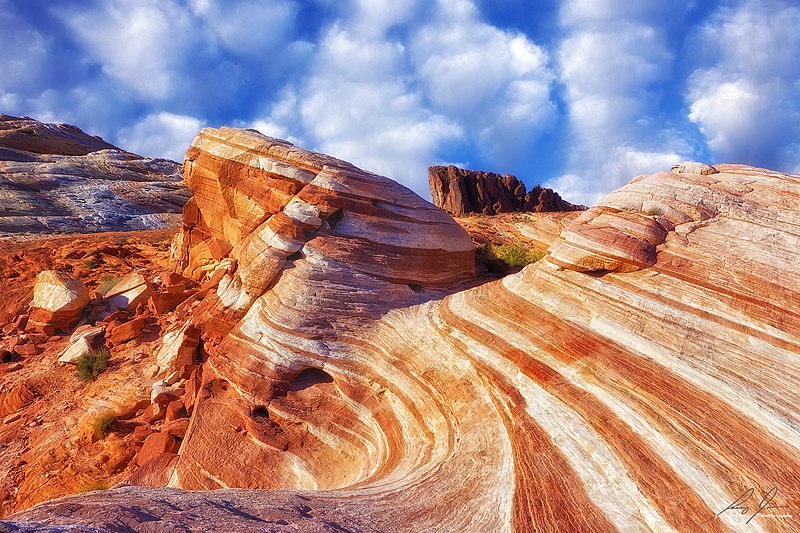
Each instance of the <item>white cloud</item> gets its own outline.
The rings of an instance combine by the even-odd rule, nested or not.
[[[142,102],[161,107],[167,102],[192,104],[191,100],[213,102],[208,93],[214,93],[218,101],[227,101],[233,92],[241,89],[248,82],[279,79],[291,62],[295,67],[300,66],[312,47],[310,43],[294,40],[295,20],[298,10],[295,2],[284,0],[240,0],[225,2],[217,0],[191,0],[187,3],[177,0],[139,0],[132,2],[117,0],[96,0],[80,8],[54,8],[83,48],[88,58],[100,65],[103,73],[113,79]]]
[[[240,0],[235,2],[215,0],[188,0],[193,13],[202,19],[213,32],[223,46],[238,55],[262,55],[274,51],[278,51],[280,46],[291,40],[291,35],[298,9],[294,2],[279,0],[266,1],[260,0]]]
[[[442,115],[433,112],[425,107],[420,94],[413,90],[403,78],[404,48],[400,43],[392,41],[374,42],[358,33],[334,25],[323,39],[315,66],[315,74],[308,78],[296,94],[296,116],[300,116],[303,135],[310,138],[317,149],[352,162],[367,169],[390,176],[424,193],[427,182],[426,167],[440,143],[461,136],[460,127]],[[283,108],[280,112],[288,119],[289,111]]]
[[[441,1],[437,9],[412,36],[410,43],[410,56],[415,66],[415,75],[433,109],[460,122],[466,132],[475,132],[474,143],[484,156],[498,164],[509,163],[508,159],[527,153],[526,149],[555,117],[555,108],[550,99],[550,85],[554,79],[547,52],[523,34],[499,29],[482,21],[471,1]]]
[[[50,45],[41,33],[29,25],[16,19],[3,11],[0,3],[0,74],[0,96],[5,113],[23,111],[21,105],[24,100],[24,94],[32,88],[38,88],[45,78],[49,61],[48,57],[51,52]]]
[[[343,8],[342,16],[325,30],[307,75],[288,87],[271,111],[256,124],[271,132],[303,138],[315,148],[394,178],[428,197],[426,166],[443,159],[440,153],[453,143],[467,143],[499,161],[520,153],[519,147],[530,142],[555,115],[548,89],[553,78],[545,51],[520,33],[503,31],[482,21],[472,1],[442,0],[433,5],[420,2],[382,3],[357,0]]]
[[[180,85],[184,61],[190,61],[191,42],[197,35],[197,30],[189,13],[174,1],[166,0],[141,0],[134,3],[107,1],[80,11],[65,11],[62,16],[65,22],[93,58],[101,63],[104,72],[118,81],[139,97],[149,101],[167,100]]]
[[[797,146],[800,140],[800,64],[797,60],[800,55],[800,7],[783,2],[747,0],[733,8],[720,8],[703,28],[698,45],[709,52],[709,62],[691,75],[687,96],[690,106],[689,119],[698,124],[712,152],[719,160],[791,169],[797,165]]]
[[[183,161],[185,153],[194,138],[204,125],[203,121],[194,117],[174,114],[166,112],[159,112],[147,116],[130,127],[120,130],[117,139],[117,145],[127,150],[144,156],[168,158],[179,162]]]
[[[591,1],[573,0],[564,3],[561,12],[561,23],[565,31],[558,53],[560,81],[564,83],[570,134],[567,170],[564,175],[548,182],[569,199],[590,204],[603,194],[624,184],[638,174],[665,169],[678,160],[687,157],[686,145],[657,120],[662,99],[656,88],[671,75],[673,58],[663,22],[664,15],[674,9],[687,9],[672,0],[635,4],[618,0]]]
[[[546,185],[558,191],[561,196],[570,201],[583,203],[588,206],[594,205],[607,193],[626,184],[637,175],[669,170],[672,165],[685,159],[681,154],[674,152],[652,152],[642,151],[630,146],[621,146],[612,150],[600,165],[591,171],[591,175],[596,180],[587,179],[587,175],[566,174],[549,181]],[[597,186],[594,180],[599,181],[601,186]]]

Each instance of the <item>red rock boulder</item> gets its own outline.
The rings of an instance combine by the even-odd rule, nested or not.
[[[51,336],[57,329],[69,329],[79,320],[81,312],[90,300],[88,290],[82,281],[67,273],[53,270],[46,270],[39,273],[34,286],[34,296],[31,306],[32,310],[28,318],[27,328],[42,331]]]

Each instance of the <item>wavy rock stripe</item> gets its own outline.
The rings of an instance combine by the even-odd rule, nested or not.
[[[409,287],[389,263],[352,264],[357,255],[338,251],[359,227],[364,239],[385,223],[373,218],[361,225],[321,225],[218,343],[211,346],[192,420],[169,486],[184,489],[289,489],[293,490],[183,492],[170,489],[125,488],[55,501],[17,515],[14,519],[97,525],[111,523],[89,511],[116,508],[119,524],[137,523],[122,511],[133,497],[141,509],[189,527],[380,531],[797,531],[800,527],[799,317],[800,285],[800,179],[745,167],[719,165],[717,175],[685,172],[702,166],[685,165],[681,172],[642,177],[604,199],[589,220],[578,220],[552,245],[550,258],[503,279],[447,296],[424,287]],[[653,250],[652,265],[625,263],[615,272],[584,270],[625,255],[628,243]],[[606,240],[585,240],[579,249],[573,235],[602,215]],[[747,512],[723,511],[752,487]],[[661,227],[657,241],[648,242],[640,228]],[[774,486],[772,505],[751,517]],[[194,509],[185,517],[164,506],[165,501],[177,509]],[[647,209],[655,203],[666,216]],[[308,205],[329,205],[321,197]]]

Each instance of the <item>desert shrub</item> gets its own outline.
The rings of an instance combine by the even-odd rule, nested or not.
[[[508,268],[522,267],[535,262],[543,258],[545,254],[541,252],[529,249],[519,244],[501,245],[495,245],[492,244],[479,247],[477,253],[482,256],[488,262],[494,261],[501,263]]]
[[[662,216],[663,214],[663,209],[658,206],[651,206],[644,210],[642,213],[649,216]]]
[[[76,374],[79,380],[86,382],[94,380],[106,368],[110,354],[107,348],[103,347],[95,351],[88,351],[83,353],[79,358],[76,365]]]
[[[96,269],[100,264],[100,259],[96,256],[91,256],[84,259],[83,262],[84,267],[90,270]]]
[[[79,493],[92,492],[92,491],[107,490],[109,487],[108,483],[99,480],[95,481],[89,482],[82,486],[78,491]]]
[[[95,440],[103,440],[108,435],[110,427],[117,419],[116,414],[112,411],[101,411],[95,418],[92,425],[92,429]]]
[[[105,296],[107,292],[117,284],[122,278],[118,276],[109,275],[105,275],[100,278],[100,283],[97,288],[98,292]]]

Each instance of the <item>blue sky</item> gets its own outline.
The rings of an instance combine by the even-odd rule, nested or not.
[[[428,198],[426,166],[448,162],[469,168],[515,174],[528,184],[552,185],[569,200],[589,204],[641,173],[662,170],[681,160],[746,163],[800,174],[800,1],[785,0],[672,1],[574,0],[370,0],[0,0],[0,112],[75,124],[126,149],[145,155],[181,158],[200,127],[226,125],[249,127],[347,160],[400,181]]]

